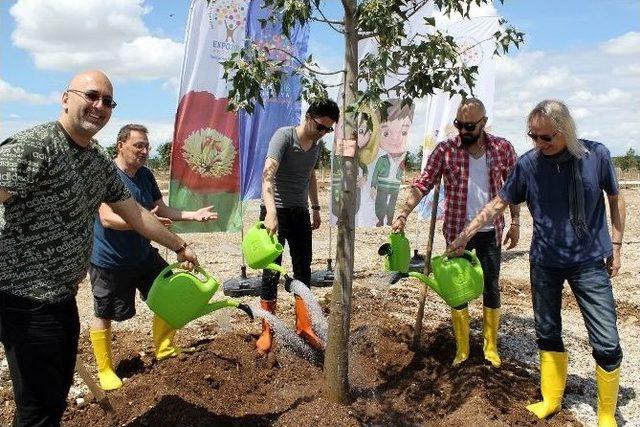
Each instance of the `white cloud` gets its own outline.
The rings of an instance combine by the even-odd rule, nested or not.
[[[11,37],[15,45],[29,52],[38,68],[59,71],[75,71],[91,68],[99,68],[115,79],[147,79],[170,78],[178,74],[183,51],[182,44],[166,38],[152,37],[142,18],[152,9],[144,5],[144,0],[79,0],[19,0],[9,9],[16,22],[16,28]]]
[[[574,118],[576,119],[580,119],[585,118],[591,116],[591,111],[586,108],[574,108],[572,113]]]
[[[16,102],[37,105],[55,104],[60,101],[61,94],[57,92],[53,92],[48,95],[44,95],[31,93],[22,88],[13,86],[9,83],[1,79],[0,80],[0,103]]]
[[[576,103],[588,103],[602,106],[611,105],[616,105],[621,103],[630,101],[633,97],[629,92],[625,92],[617,88],[610,88],[607,92],[599,94],[594,94],[587,90],[581,90],[576,92],[569,100]]]
[[[178,95],[179,85],[180,84],[179,80],[177,76],[174,76],[167,80],[162,84],[162,88],[165,90],[176,94],[176,96]]]
[[[640,53],[640,32],[629,32],[616,38],[611,39],[601,45],[601,49],[606,53],[612,55],[634,55]]]
[[[613,74],[615,75],[622,76],[630,76],[634,77],[640,76],[640,64],[636,63],[637,64],[631,64],[614,68],[613,70]]]
[[[566,85],[576,83],[576,78],[572,76],[567,66],[561,67],[551,67],[540,74],[531,78],[528,82],[528,87],[535,90],[542,89],[555,89],[568,86]]]
[[[526,137],[526,116],[537,103],[544,99],[559,99],[567,104],[576,122],[580,136],[596,139],[606,144],[614,155],[624,154],[628,146],[637,146],[640,142],[640,132],[636,113],[640,108],[640,87],[637,83],[640,67],[635,56],[613,55],[603,56],[604,45],[599,44],[576,51],[556,53],[524,50],[506,58],[496,60],[496,86],[493,128],[496,133],[511,140],[520,154],[531,148],[531,143]],[[613,52],[632,36],[624,35],[606,43],[607,49]]]

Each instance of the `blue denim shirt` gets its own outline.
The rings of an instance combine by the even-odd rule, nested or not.
[[[612,246],[606,220],[603,190],[609,195],[617,195],[619,190],[614,168],[608,149],[600,143],[581,139],[589,153],[579,161],[584,188],[585,214],[588,231],[582,237],[577,236],[569,220],[568,186],[571,169],[569,164],[556,165],[548,160],[537,150],[530,150],[518,159],[516,167],[505,183],[499,194],[501,198],[511,204],[518,204],[526,201],[533,218],[533,234],[530,253],[530,261],[535,264],[551,267],[569,267],[604,259],[612,254]]]

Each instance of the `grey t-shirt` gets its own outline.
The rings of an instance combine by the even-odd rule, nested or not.
[[[275,182],[274,195],[276,207],[280,208],[299,207],[308,207],[309,176],[319,157],[321,150],[321,141],[316,142],[307,152],[303,150],[294,127],[281,127],[276,131],[270,141],[267,156],[277,161],[279,166],[275,176]]]
[[[11,295],[49,303],[59,302],[75,296],[78,284],[86,275],[92,246],[94,218],[101,202],[115,202],[127,199],[130,195],[116,172],[115,165],[94,140],[86,149],[76,144],[58,122],[50,122],[21,132],[0,143],[0,187],[13,195],[0,207],[0,291]]]

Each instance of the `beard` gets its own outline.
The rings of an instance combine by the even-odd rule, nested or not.
[[[480,136],[480,134],[475,135],[471,134],[462,134],[464,135],[460,135],[460,138],[462,143],[465,147],[469,147],[477,142]]]

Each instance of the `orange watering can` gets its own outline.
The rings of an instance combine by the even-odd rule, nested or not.
[[[189,271],[180,268],[180,263],[176,263],[166,267],[155,279],[150,290],[146,301],[150,309],[175,329],[180,329],[191,321],[222,308],[236,308],[244,311],[253,320],[253,314],[248,305],[240,303],[232,299],[227,299],[209,302],[219,287],[219,283],[199,266],[194,269],[201,277]]]

